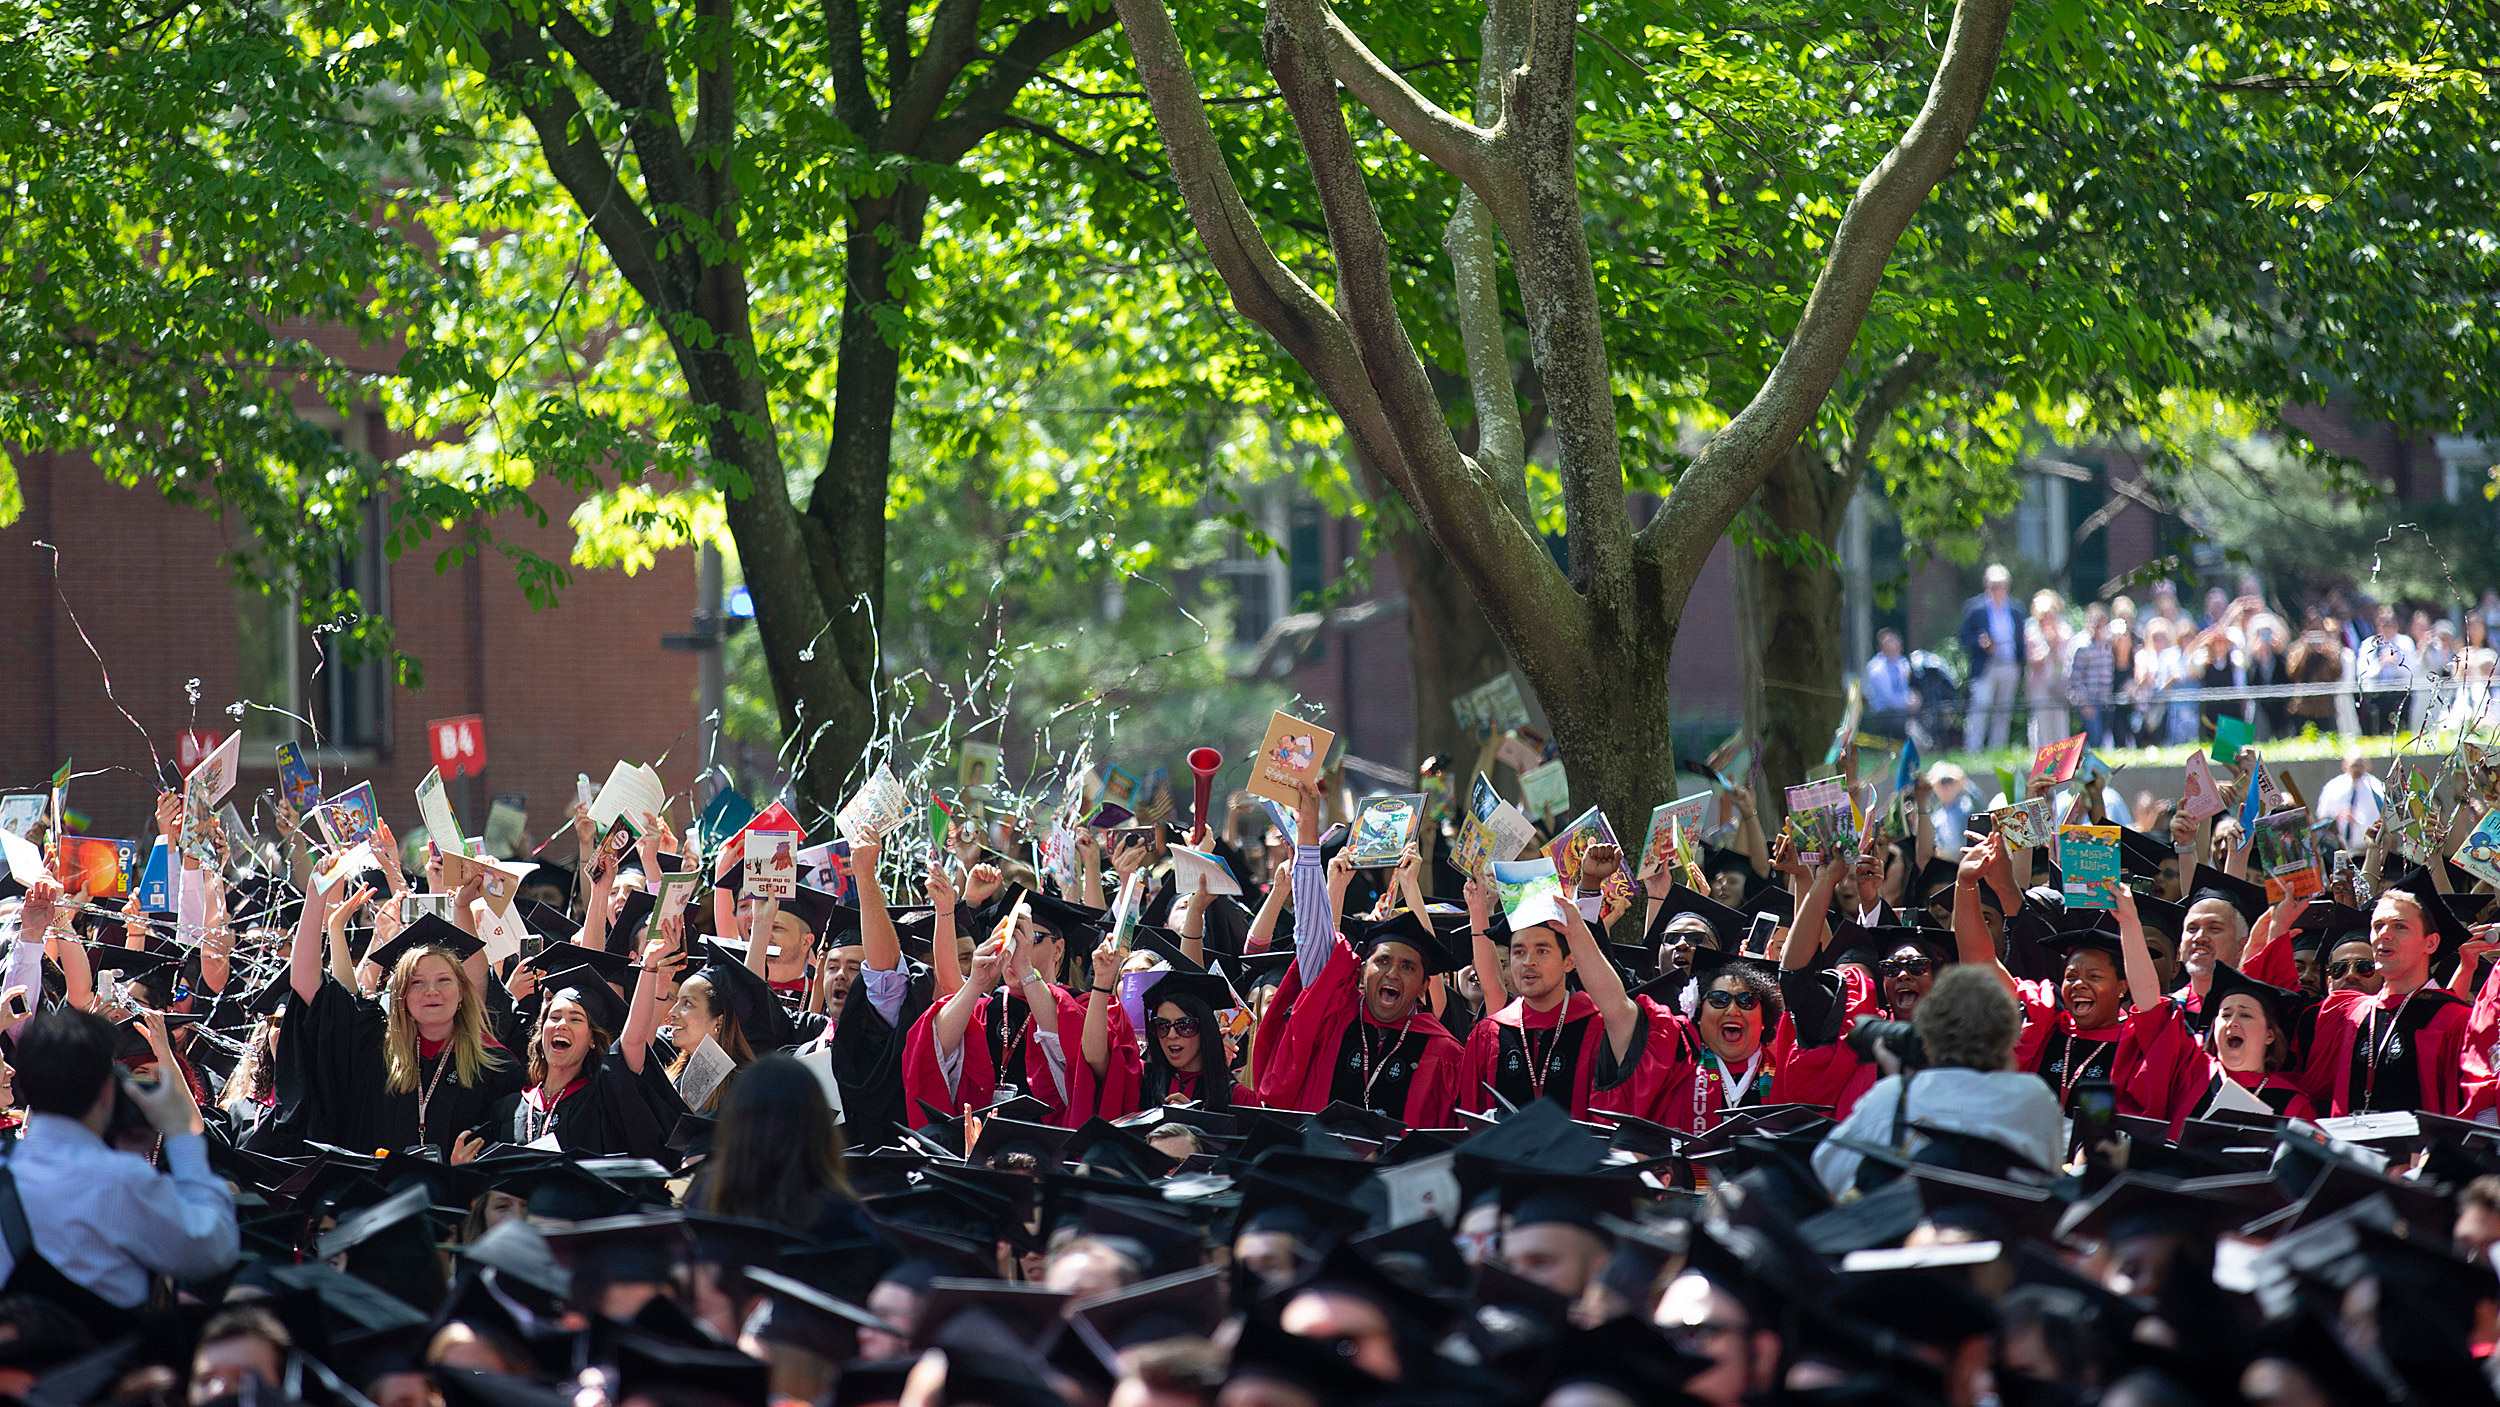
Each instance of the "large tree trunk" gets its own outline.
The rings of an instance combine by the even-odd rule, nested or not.
[[[1611,823],[1630,860],[1642,844],[1652,808],[1672,797],[1674,761],[1669,709],[1669,670],[1678,613],[1661,610],[1634,629],[1601,633],[1589,658],[1575,662],[1543,657],[1523,661],[1545,707],[1569,778],[1573,816],[1596,805]],[[1619,922],[1613,936],[1620,942],[1638,942],[1643,915],[1637,903]]]
[[[1822,761],[1843,707],[1838,685],[1846,666],[1839,629],[1843,579],[1827,558],[1793,553],[1766,553],[1756,561],[1764,719],[1759,739],[1768,817],[1775,816],[1785,788],[1802,783]],[[1800,440],[1779,462],[1758,492],[1756,503],[1773,532],[1829,546],[1836,543],[1854,487],[1809,438]]]
[[[1453,700],[1510,668],[1510,661],[1461,575],[1420,526],[1409,520],[1385,532],[1407,596],[1407,629],[1414,690],[1416,766],[1435,756],[1455,770],[1471,764],[1479,746],[1473,732],[1461,726],[1452,708]],[[1453,776],[1454,785],[1463,787],[1469,779]]]

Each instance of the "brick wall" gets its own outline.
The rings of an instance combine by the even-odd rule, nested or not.
[[[148,744],[106,697],[102,673],[69,617],[73,607],[110,673],[114,694],[168,760],[184,727],[231,731],[225,707],[237,697],[238,593],[217,560],[233,530],[206,511],[112,484],[80,456],[31,455],[18,458],[26,515],[0,533],[0,588],[18,616],[0,644],[0,790],[38,790],[61,760],[119,770],[72,785],[71,804],[91,816],[93,834],[131,836],[144,831],[152,792]],[[492,767],[473,783],[464,825],[479,828],[492,792],[524,793],[537,834],[559,819],[578,771],[601,779],[619,756],[650,762],[675,744],[662,773],[672,788],[689,787],[700,761],[694,734],[695,656],[661,649],[661,634],[685,631],[696,593],[691,552],[668,553],[641,575],[578,571],[553,610],[532,611],[498,553],[438,574],[435,550],[421,545],[389,566],[389,602],[399,647],[423,660],[424,688],[390,691],[386,740],[373,766],[327,777],[331,788],[372,779],[387,819],[403,832],[417,825],[412,790],[431,764],[422,725],[431,718],[482,712]],[[498,535],[562,561],[570,555],[572,495],[540,488],[551,526],[498,523]],[[274,787],[274,757],[247,748],[244,790]],[[59,546],[61,599],[53,591],[51,554],[34,543]],[[184,682],[197,677],[203,694],[195,717]],[[375,444],[386,457],[406,444]]]

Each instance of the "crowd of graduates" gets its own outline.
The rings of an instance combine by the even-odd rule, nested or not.
[[[289,820],[284,845],[182,863],[172,912],[73,891],[16,853],[0,890],[10,1149],[0,1173],[0,1394],[36,1403],[312,1403],[341,1407],[743,1407],[779,1403],[1309,1407],[1340,1403],[2270,1403],[2500,1402],[2484,1362],[2500,1323],[2488,1245],[2500,1236],[2500,986],[2472,877],[2368,847],[2323,896],[2267,896],[2227,820],[2123,834],[2117,907],[2069,910],[2052,855],[1987,834],[1942,857],[1915,803],[1831,854],[1803,855],[1733,790],[1698,858],[1646,873],[1604,844],[1542,905],[1455,868],[1453,838],[1429,825],[1394,866],[1356,867],[1325,824],[1345,799],[1307,783],[1284,821],[1077,832],[1071,883],[959,825],[923,864],[852,834],[840,892],[755,893],[735,834],[702,845],[656,816],[615,845],[583,816],[503,893],[431,842],[406,860],[385,825],[360,871]],[[1172,848],[1216,854],[1242,893],[1215,895]],[[678,909],[653,891],[697,868],[710,891]],[[157,821],[177,855],[184,799],[168,793]],[[528,936],[499,958],[488,937],[509,912]]]

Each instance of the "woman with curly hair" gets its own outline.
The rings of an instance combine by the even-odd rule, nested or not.
[[[379,1000],[358,996],[324,974],[321,961],[327,912],[349,877],[342,875],[329,889],[315,887],[305,900],[289,962],[294,1001],[279,1039],[278,1119],[304,1137],[352,1149],[405,1149],[420,1145],[448,1154],[462,1135],[483,1129],[498,1102],[522,1088],[521,1068],[489,1034],[482,995],[487,980],[482,942],[439,917],[428,915],[411,924],[387,946],[367,955],[389,974]]]

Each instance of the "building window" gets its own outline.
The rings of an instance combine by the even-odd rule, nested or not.
[[[1254,647],[1286,612],[1286,566],[1271,552],[1262,552],[1245,537],[1232,540],[1214,570],[1228,585],[1233,598],[1232,635],[1236,645]],[[1285,533],[1282,495],[1272,489],[1244,493],[1243,506],[1268,540],[1281,541]]]
[[[295,590],[268,592],[238,587],[236,660],[239,697],[264,707],[247,707],[241,721],[246,765],[275,766],[274,746],[282,741],[298,743],[315,765],[371,765],[389,744],[391,673],[388,655],[349,663],[335,631],[316,632],[300,622],[301,596]],[[383,549],[387,508],[379,496],[366,499],[354,547],[336,556],[331,567],[340,586],[355,590],[365,614],[389,620],[389,560]],[[366,421],[362,417],[333,428],[334,438],[361,445]]]
[[[1298,497],[1290,507],[1287,546],[1290,571],[1289,590],[1293,612],[1300,613],[1319,609],[1321,594],[1326,584],[1323,510],[1315,500]]]

